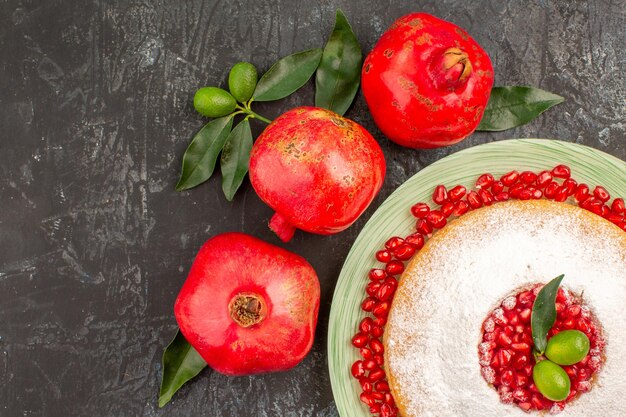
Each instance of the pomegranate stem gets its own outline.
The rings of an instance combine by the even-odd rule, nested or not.
[[[290,223],[288,219],[278,212],[274,214],[269,223],[269,226],[272,231],[274,231],[283,242],[287,242],[291,240],[295,233],[296,227]]]

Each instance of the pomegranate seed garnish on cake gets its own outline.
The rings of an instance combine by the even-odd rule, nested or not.
[[[533,344],[531,328],[531,311],[541,284],[533,284],[506,296],[497,307],[490,312],[482,324],[482,338],[477,350],[483,378],[496,389],[502,402],[514,404],[525,411],[536,410],[562,411],[568,403],[589,390],[596,374],[603,362],[605,342],[600,325],[582,297],[560,287],[556,297],[556,322],[548,333],[548,338],[566,330],[579,330],[589,338],[591,350],[580,362],[563,367],[571,382],[571,389],[567,399],[560,401],[553,401],[544,397],[537,388],[533,380],[533,367],[536,362],[533,352]]]
[[[617,392],[626,390],[626,376],[622,378],[617,358],[626,358],[626,317],[618,312],[626,309],[626,233],[625,209],[622,197],[613,199],[604,187],[580,184],[572,178],[568,166],[559,165],[552,169],[539,172],[513,171],[497,177],[487,173],[478,177],[473,191],[459,185],[448,188],[441,184],[433,190],[433,203],[419,202],[408,208],[416,219],[415,231],[405,237],[392,236],[376,254],[376,260],[385,264],[370,271],[362,308],[367,313],[352,341],[362,358],[353,364],[351,372],[361,385],[360,399],[373,415],[383,417],[428,415],[447,416],[513,416],[535,411],[557,413],[567,407],[568,415],[626,415],[626,402],[620,402]],[[568,283],[557,294],[556,320],[547,337],[576,332],[592,346],[575,365],[556,366],[571,383],[568,396],[551,401],[533,383],[533,365],[546,358],[534,355],[527,304],[531,305],[541,286],[557,273],[566,272]]]

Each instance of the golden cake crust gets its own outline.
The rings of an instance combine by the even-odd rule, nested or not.
[[[608,270],[617,274],[617,283],[608,283],[626,294],[626,276],[623,269],[626,264],[626,234],[620,228],[600,217],[574,205],[543,200],[504,202],[470,212],[436,232],[413,258],[402,275],[391,309],[384,337],[386,373],[392,393],[402,416],[411,417],[424,415],[519,416],[527,415],[515,406],[500,404],[497,393],[481,379],[476,347],[480,340],[482,317],[507,293],[526,283],[546,281],[568,269],[564,283],[571,284],[576,290],[583,289],[585,279],[575,276],[580,268],[572,257],[578,255],[595,262],[610,262]],[[485,288],[492,292],[487,302],[453,306],[466,312],[459,315],[464,327],[458,340],[460,344],[472,346],[456,346],[451,341],[448,349],[425,343],[430,339],[439,337],[443,346],[456,336],[449,328],[453,323],[426,324],[446,316],[445,306],[440,305],[448,293],[453,295],[464,276],[459,270],[464,268],[470,272],[467,276],[478,277],[484,276],[471,268],[484,268]],[[557,255],[553,265],[533,265],[533,262],[550,263],[535,253],[529,254],[527,272],[520,258],[526,257],[526,241],[541,237],[543,241],[550,240],[551,247],[559,244],[558,239],[548,239],[557,231],[564,234],[563,260]],[[476,394],[482,401],[493,402],[485,413],[457,408],[453,398],[439,412],[426,405],[441,393],[443,399],[454,395],[455,389],[470,402]],[[432,361],[441,361],[430,368],[428,362],[421,363],[419,369],[410,369],[412,359],[418,360],[424,356],[432,356]],[[465,250],[462,243],[465,238],[467,245],[494,245],[487,249],[476,250],[478,259],[472,259],[472,249]],[[482,285],[464,285],[476,294],[482,292]],[[447,353],[462,357],[462,363],[454,364],[454,358],[446,358]],[[441,280],[444,287],[424,284],[434,280]],[[621,360],[626,360],[626,354],[623,347],[616,355]],[[499,227],[505,227],[511,234],[509,242]],[[489,262],[487,250],[495,251],[493,262]],[[626,300],[621,300],[615,308],[626,308]],[[432,381],[412,381],[408,378],[435,379]],[[456,364],[460,368],[458,378],[453,368]],[[618,385],[626,390],[626,383],[623,379]],[[624,326],[626,318],[613,325]],[[458,280],[449,277],[459,272]],[[602,248],[591,248],[586,245],[598,245]],[[606,387],[595,387],[596,392]],[[471,321],[465,324],[465,315]],[[626,336],[617,338],[626,342]],[[428,384],[441,384],[433,388]],[[473,304],[479,311],[473,312]],[[460,384],[460,387],[445,386]],[[605,253],[610,259],[603,259]],[[506,264],[508,256],[512,261]],[[489,242],[493,238],[499,242]]]

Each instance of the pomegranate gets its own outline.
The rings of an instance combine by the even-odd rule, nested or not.
[[[471,134],[477,128],[489,99],[494,77],[491,62],[487,54],[465,31],[453,24],[424,13],[413,13],[400,18],[386,31],[365,60],[362,72],[362,89],[370,110],[377,125],[388,138],[403,146],[414,148],[434,148],[454,144]]]
[[[272,122],[259,137],[252,148],[250,159],[250,180],[259,197],[276,211],[268,226],[284,241],[289,241],[297,228],[310,232],[325,235],[337,233],[349,227],[369,205],[382,186],[386,168],[383,153],[374,138],[360,125],[329,110],[311,107],[300,107],[288,111]]]
[[[181,331],[187,340],[213,369],[224,374],[233,376],[286,370],[298,364],[310,350],[312,345],[320,301],[320,285],[315,271],[302,257],[248,235],[240,233],[225,233],[209,239],[200,249],[175,303],[175,315]]]

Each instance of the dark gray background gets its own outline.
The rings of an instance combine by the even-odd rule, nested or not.
[[[32,1],[3,0],[0,9],[0,416],[336,416],[327,370],[326,345],[327,321],[335,282],[349,248],[373,210],[401,183],[424,167],[446,155],[477,144],[512,137],[548,137],[586,144],[626,160],[624,47],[626,5],[624,1],[420,1],[206,1]],[[394,19],[413,11],[427,11],[464,27],[490,54],[496,71],[496,84],[536,85],[567,97],[566,102],[525,127],[497,134],[477,134],[453,147],[423,152],[400,148],[386,140],[372,122],[361,94],[347,115],[365,126],[381,142],[388,164],[386,183],[377,199],[356,224],[342,234],[326,237],[297,233],[292,242],[280,245],[306,257],[317,270],[322,286],[320,317],[314,348],[304,362],[290,372],[232,379],[208,370],[181,391],[163,411],[157,408],[161,353],[177,329],[171,308],[198,247],[210,236],[227,231],[244,231],[276,244],[280,243],[265,226],[271,213],[246,182],[231,204],[222,195],[219,176],[190,192],[174,192],[183,151],[204,120],[194,112],[190,102],[196,88],[206,85],[224,85],[230,66],[241,60],[251,61],[262,71],[284,54],[323,45],[332,28],[335,7],[344,9],[366,53]],[[282,101],[258,105],[255,110],[271,118],[294,106],[313,103],[313,85]],[[254,121],[256,133],[264,126]]]

